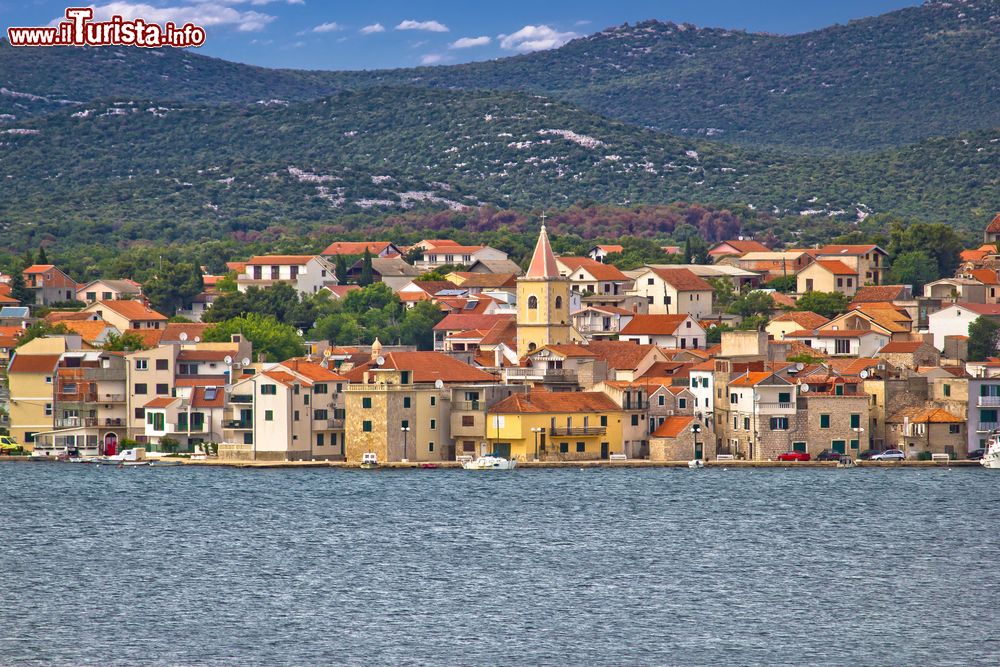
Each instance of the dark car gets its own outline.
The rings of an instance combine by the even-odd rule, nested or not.
[[[869,460],[873,456],[880,453],[880,450],[873,449],[869,449],[861,452],[858,456],[859,459],[864,460]]]
[[[777,460],[780,461],[810,461],[810,455],[806,452],[790,451],[792,452],[786,452],[778,455]]]
[[[836,451],[832,449],[824,449],[816,458],[815,460],[820,461],[839,461],[844,454]]]
[[[986,448],[979,448],[972,451],[967,455],[967,460],[982,460],[986,452]]]

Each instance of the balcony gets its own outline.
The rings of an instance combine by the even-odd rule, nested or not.
[[[553,427],[548,430],[549,435],[553,437],[564,436],[594,436],[607,434],[607,426],[563,427]]]
[[[124,394],[109,394],[98,394],[96,402],[103,403],[124,403],[126,398]]]
[[[253,424],[252,420],[240,420],[223,420],[222,425],[224,429],[243,430],[249,430],[253,428]]]
[[[331,419],[323,420],[326,424],[326,428],[336,430],[343,430],[345,427],[345,418],[333,418]]]
[[[229,398],[229,403],[249,404],[253,402],[253,395],[242,395],[232,394]]]
[[[795,410],[796,406],[795,402],[762,402],[758,404],[758,408],[760,411],[781,410]]]
[[[629,411],[638,411],[647,410],[650,408],[650,404],[648,400],[646,401],[628,401],[624,402],[622,409]]]
[[[987,396],[979,396],[977,405],[980,407],[1000,407],[1000,396],[989,395]]]
[[[70,417],[65,418],[58,418],[54,420],[54,424],[55,428],[69,428],[92,427],[98,425],[98,418]]]
[[[1000,430],[1000,422],[979,422],[977,428],[977,433],[989,433],[996,430]]]
[[[83,368],[83,379],[91,381],[119,381],[124,382],[126,378],[126,372],[123,366],[121,369],[101,368]]]
[[[577,380],[577,374],[575,370],[562,368],[554,368],[512,367],[505,370],[506,376],[508,380],[535,380],[545,382],[556,382],[575,383]]]
[[[98,402],[98,396],[96,393],[84,391],[60,391],[56,393],[56,400],[60,402],[94,403]]]
[[[459,412],[478,411],[484,408],[486,406],[480,401],[453,401],[451,404],[452,412]]]

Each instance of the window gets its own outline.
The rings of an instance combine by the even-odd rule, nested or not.
[[[472,427],[475,425],[475,421],[474,416],[470,415],[463,415],[461,425],[464,427]]]
[[[569,449],[569,444],[566,442],[561,442],[559,446],[560,453],[568,453]]]
[[[658,398],[658,405],[661,406],[665,406],[665,396],[661,394]]]
[[[952,434],[956,434],[960,433],[960,425],[958,424],[953,424],[949,425],[949,433]]]
[[[850,339],[842,338],[838,338],[835,342],[835,354],[851,354],[851,344]]]
[[[243,440],[244,444],[253,444],[253,435],[252,431],[246,431],[243,435]]]
[[[852,429],[856,429],[860,428],[860,414],[850,414],[850,426]]]
[[[372,406],[372,401],[371,397],[362,397],[362,408],[366,409],[370,409]],[[408,407],[406,400],[408,400],[404,398],[404,407]]]
[[[148,370],[148,359],[142,358],[136,358],[135,361],[135,370],[139,371],[143,371]]]
[[[318,433],[316,439],[316,444],[319,448],[320,447],[324,446],[324,434],[322,433]]]
[[[536,296],[530,296],[528,300],[528,306],[527,304],[528,309],[532,309],[533,310],[538,308],[538,300]]]
[[[631,425],[634,426],[638,426],[639,424],[639,416],[638,414],[635,414],[631,415]]]
[[[738,396],[736,393],[732,393],[731,395],[730,393],[730,404],[734,404],[738,402]]]
[[[411,407],[411,397],[407,396],[406,396],[404,397],[403,398],[403,408],[407,409]],[[364,407],[371,407],[370,404],[370,399],[366,399],[369,401],[369,405],[365,405]]]
[[[600,418],[600,424],[602,427],[606,427],[608,422],[607,423],[607,419],[608,419],[606,415],[601,415]]]
[[[950,384],[943,384],[942,388],[943,394],[946,398],[951,396],[951,389]]]
[[[687,406],[687,399],[683,398],[678,399],[678,407],[681,409],[685,409]]]
[[[164,383],[157,383],[155,389],[155,393],[158,395],[168,395],[170,392],[168,384]]]
[[[807,452],[807,442],[793,442],[793,451],[798,452]]]
[[[750,418],[748,417],[744,417],[744,424],[743,426],[744,430],[749,431],[750,429]]]
[[[405,370],[401,372],[401,384],[407,385],[411,383],[411,371]]]
[[[791,392],[780,392],[778,395],[778,402],[788,404],[786,403],[791,403]]]
[[[198,375],[198,364],[194,363],[179,363],[178,366],[178,375]],[[163,361],[158,359],[157,363],[159,366],[159,361]]]
[[[370,421],[363,421],[362,428],[363,432],[372,432],[372,422]]]
[[[647,281],[647,285],[654,285],[655,283],[655,282],[653,278],[648,278]]]
[[[851,449],[858,449],[860,448],[860,444],[859,440],[855,439],[851,440],[850,439],[849,445]]]
[[[147,395],[147,383],[138,383],[134,385],[134,394],[139,395]]]
[[[261,395],[276,395],[277,386],[272,384],[261,385],[260,391]]]
[[[52,403],[45,403],[45,416],[52,416],[53,412],[53,407]]]
[[[432,430],[436,430],[436,421],[435,419],[431,419],[430,422],[430,429]]]
[[[328,411],[324,409],[318,409],[314,411],[314,420],[324,420],[328,419]]]
[[[436,406],[436,396],[431,396],[430,399],[430,404],[432,407]]]
[[[429,452],[433,452],[434,450],[434,444],[433,442],[429,442],[428,445],[428,450]]]
[[[401,420],[401,428],[409,428],[409,420],[403,419],[405,420]]]
[[[96,292],[86,292],[86,300],[90,302],[96,301]]]
[[[273,421],[273,410],[265,410],[264,415],[265,422],[266,421]]]
[[[585,442],[577,442],[576,445],[576,451],[579,453],[585,452],[586,448],[585,446]]]
[[[783,431],[788,430],[789,424],[789,419],[786,417],[771,417],[770,420],[770,429],[777,431]]]
[[[52,377],[50,376],[46,376],[44,380],[46,384],[52,384]]]
[[[323,383],[315,384],[313,390],[313,394],[328,394],[328,385]]]
[[[820,414],[820,428],[825,429],[830,428],[830,414]]]
[[[140,407],[134,409],[134,419],[140,420],[145,418],[145,409]]]
[[[168,370],[168,359],[155,359],[155,366],[156,370]]]
[[[560,296],[556,296],[555,301],[555,309],[561,309],[562,307],[562,297]]]

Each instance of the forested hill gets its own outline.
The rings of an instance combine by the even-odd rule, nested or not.
[[[549,99],[516,93],[383,88],[343,93],[315,101],[228,106],[126,102],[87,103],[7,128],[0,143],[0,171],[5,195],[0,198],[0,231],[12,247],[26,246],[41,234],[75,241],[216,238],[277,225],[300,230],[361,214],[480,206],[550,208],[585,203],[659,203],[693,201],[716,205],[746,204],[760,211],[853,219],[870,212],[888,211],[974,227],[1000,208],[1000,132],[979,132],[871,154],[821,159],[736,147],[695,138],[680,138],[610,120]]]
[[[264,69],[204,57],[190,51],[121,49],[16,49],[0,44],[0,113],[16,116],[6,122],[18,122],[31,115],[106,97],[214,103],[317,99],[341,90],[391,85],[473,89],[516,90],[543,94],[609,117],[677,134],[706,136],[744,144],[865,149],[906,144],[926,138],[1000,126],[1000,0],[955,0],[927,4],[800,35],[776,36],[651,21],[607,29],[551,51],[464,65],[365,72],[320,72]]]

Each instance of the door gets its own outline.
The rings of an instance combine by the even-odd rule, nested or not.
[[[493,454],[496,456],[509,459],[511,451],[511,443],[497,443],[494,445]]]
[[[845,445],[846,444],[844,440],[833,440],[832,443],[832,449],[839,454],[845,454],[846,450]]]
[[[696,443],[694,450],[694,458],[699,460],[704,458],[703,455],[703,445],[700,443]]]
[[[252,409],[240,409],[240,424],[242,425],[249,426],[253,422],[252,413]]]
[[[112,432],[108,432],[104,438],[104,455],[109,456],[117,455],[118,435]]]
[[[601,452],[600,457],[603,459],[609,459],[609,443],[605,442],[601,442]]]

